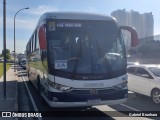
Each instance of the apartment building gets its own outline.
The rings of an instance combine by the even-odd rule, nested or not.
[[[120,25],[126,25],[134,27],[137,31],[139,39],[142,38],[148,37],[149,36],[153,36],[154,30],[154,21],[153,17],[152,12],[148,13],[144,13],[142,14],[136,11],[130,10],[131,11],[127,11],[124,9],[122,10],[117,10],[112,12],[111,15],[111,16],[115,17],[117,21],[119,24]],[[123,33],[125,39],[125,43],[128,50],[130,47],[130,34],[126,32],[123,32]]]

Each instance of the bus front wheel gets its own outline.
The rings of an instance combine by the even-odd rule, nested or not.
[[[39,98],[41,103],[45,105],[47,104],[45,100],[43,98],[41,94],[41,89],[40,78],[41,77],[37,76],[37,82],[38,92]]]

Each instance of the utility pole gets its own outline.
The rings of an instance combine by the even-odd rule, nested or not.
[[[3,80],[4,78],[3,85],[3,99],[6,100],[6,0],[3,0],[3,54],[4,58],[3,67]]]
[[[16,72],[16,67],[15,69],[16,65],[16,46],[15,33],[15,24],[16,26],[15,22],[17,14],[21,11],[27,9],[29,9],[29,7],[25,7],[27,8],[23,8],[17,11],[14,17],[14,72]]]

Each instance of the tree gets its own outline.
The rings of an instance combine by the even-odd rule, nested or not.
[[[6,49],[6,59],[8,60],[12,59],[11,58],[10,50],[8,49]],[[4,50],[2,50],[2,54],[4,57]]]

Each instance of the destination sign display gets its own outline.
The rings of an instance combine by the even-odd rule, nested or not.
[[[57,28],[78,28],[82,27],[82,24],[80,23],[66,23],[60,22],[62,23],[57,23]]]

